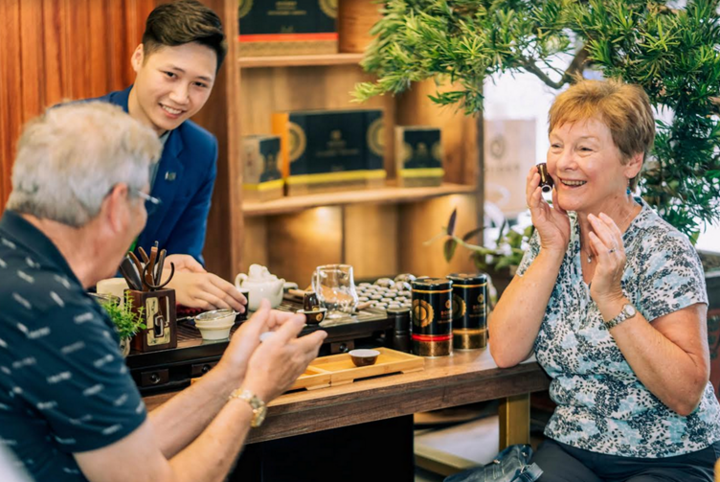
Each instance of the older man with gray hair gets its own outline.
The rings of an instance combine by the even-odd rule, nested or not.
[[[161,147],[156,134],[111,104],[93,102],[58,106],[27,125],[20,140],[12,178],[13,190],[0,222],[0,428],[0,444],[10,448],[28,472],[38,480],[67,481],[186,480],[223,480],[251,428],[262,423],[266,404],[287,389],[315,356],[326,333],[320,332],[298,339],[303,323],[302,317],[271,311],[267,303],[234,334],[224,356],[210,373],[148,416],[145,407],[125,365],[111,321],[85,289],[115,272],[124,253],[145,224],[146,216],[149,165],[158,159]],[[259,338],[264,331],[277,332],[260,345]]]

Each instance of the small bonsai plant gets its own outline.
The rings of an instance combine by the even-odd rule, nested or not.
[[[136,333],[146,328],[143,315],[143,308],[139,308],[136,312],[132,308],[132,299],[126,292],[125,297],[125,301],[122,305],[116,301],[118,299],[108,300],[102,300],[100,304],[105,310],[113,322],[121,341],[121,346],[125,351],[129,351],[129,341]]]

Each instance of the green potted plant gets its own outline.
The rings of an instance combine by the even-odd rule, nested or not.
[[[362,101],[376,95],[402,92],[415,82],[431,79],[459,87],[437,93],[431,100],[441,105],[456,105],[469,115],[481,112],[483,105],[483,82],[487,76],[498,73],[529,72],[551,87],[560,89],[588,68],[642,86],[659,112],[670,113],[670,120],[658,120],[655,148],[648,158],[639,188],[641,196],[665,219],[694,240],[703,224],[720,219],[720,127],[717,115],[720,111],[720,19],[717,0],[689,0],[683,9],[670,8],[665,2],[649,0],[539,0],[531,2],[512,0],[386,0],[383,17],[372,29],[376,38],[368,48],[362,66],[377,75],[377,81],[358,84],[355,91],[356,100]],[[554,66],[568,53],[571,60],[563,71]]]
[[[455,225],[458,211],[454,209],[448,221],[447,227],[443,227],[440,233],[424,244],[429,244],[439,239],[444,239],[444,257],[448,263],[454,256],[458,245],[471,251],[471,258],[477,270],[488,274],[496,291],[495,298],[499,297],[512,279],[522,259],[530,239],[535,231],[529,216],[520,216],[517,223],[512,226],[506,221],[497,229],[495,239],[485,245],[477,245],[469,241],[481,232],[480,227],[461,236],[455,234]]]
[[[130,342],[133,336],[141,330],[146,328],[144,321],[143,312],[142,308],[134,312],[132,308],[132,301],[126,291],[125,298],[125,302],[121,304],[118,298],[106,296],[98,300],[113,322],[120,338],[120,345],[124,356],[128,355],[130,351]]]

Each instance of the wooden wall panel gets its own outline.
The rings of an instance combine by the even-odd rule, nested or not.
[[[45,0],[42,12],[43,43],[45,50],[42,60],[42,67],[44,72],[53,72],[57,75],[50,75],[46,76],[44,84],[44,94],[46,99],[53,99],[61,97],[68,79],[59,74],[65,70],[62,67],[64,58],[66,58],[67,41],[66,43],[59,34],[63,19],[61,17],[62,11],[60,8],[61,0]]]
[[[11,190],[10,176],[15,143],[23,117],[21,78],[22,72],[19,40],[20,36],[20,0],[5,0],[0,2],[0,18],[4,20],[0,31],[0,58],[0,120],[0,210],[3,206]]]
[[[47,107],[66,99],[77,99],[99,96],[111,91],[124,88],[132,82],[134,75],[130,63],[130,54],[140,41],[145,19],[157,2],[153,0],[1,0],[0,5],[0,17],[2,24],[0,31],[0,99],[2,107],[0,111],[0,211],[4,206],[10,191],[10,177],[16,144],[23,124],[41,113]]]
[[[23,91],[29,94],[22,96],[22,113],[40,113],[45,103],[45,95],[43,69],[43,58],[44,52],[42,22],[42,2],[22,2],[20,10],[21,37],[21,67]]]

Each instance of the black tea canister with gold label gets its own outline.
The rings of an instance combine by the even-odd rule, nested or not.
[[[430,357],[447,356],[452,353],[452,281],[441,278],[422,278],[412,281],[412,340],[413,354]]]
[[[487,276],[483,274],[459,274],[455,273],[446,277],[452,281],[453,327],[453,348],[459,350],[471,350],[487,347],[487,308],[486,304],[487,292]]]

